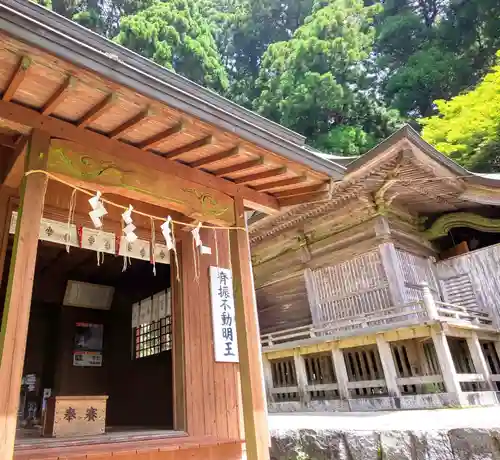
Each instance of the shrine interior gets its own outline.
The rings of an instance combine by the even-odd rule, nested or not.
[[[98,261],[98,252],[72,247],[68,253],[63,245],[39,241],[31,310],[18,417],[17,444],[39,439],[42,434],[48,396],[107,396],[105,423],[106,433],[154,430],[173,430],[172,311],[159,321],[132,327],[132,305],[171,288],[170,264],[156,264],[156,276],[152,264],[146,261],[132,259],[124,272],[124,257],[107,254]],[[99,308],[68,306],[68,280],[110,287],[102,289],[102,296],[97,295]],[[7,253],[0,302],[0,314],[3,310],[13,239],[11,234]],[[75,298],[85,298],[84,285],[77,285]]]

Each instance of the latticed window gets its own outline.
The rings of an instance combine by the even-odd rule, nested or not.
[[[160,320],[141,325],[135,328],[135,349],[134,358],[136,359],[151,356],[172,349],[172,325],[171,314]]]

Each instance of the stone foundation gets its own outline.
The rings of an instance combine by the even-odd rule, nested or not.
[[[459,396],[448,393],[441,393],[414,395],[405,395],[398,398],[388,397],[380,397],[362,398],[343,400],[321,400],[311,401],[305,405],[298,401],[282,402],[277,402],[268,404],[269,413],[302,412],[358,412],[381,411],[404,409],[408,410],[415,409],[434,409],[450,407],[463,407],[490,406],[499,404],[498,393],[491,391],[483,391],[481,392],[464,392]]]
[[[272,430],[271,460],[496,460],[500,459],[500,429],[454,429],[447,431],[430,431],[426,432],[402,431],[372,432],[299,429],[301,430]]]

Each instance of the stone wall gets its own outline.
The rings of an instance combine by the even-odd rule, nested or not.
[[[500,429],[454,429],[447,431],[390,431],[376,432],[297,429],[299,430],[275,430],[271,432],[272,439],[271,460],[500,460]]]

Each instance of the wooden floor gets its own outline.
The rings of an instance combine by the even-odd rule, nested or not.
[[[190,437],[186,433],[169,430],[155,430],[137,429],[121,430],[107,428],[107,433],[102,435],[74,437],[68,438],[44,438],[39,436],[39,430],[19,430],[16,439],[14,460],[66,460],[70,458],[81,459],[92,458],[92,460],[109,460],[111,456],[119,455],[121,460],[128,460],[143,459],[145,454],[151,460],[183,460],[187,458],[194,460],[242,460],[244,444],[241,440],[231,439],[219,439],[212,437]]]
[[[177,438],[188,436],[183,432],[168,430],[137,428],[118,428],[108,427],[105,434],[63,438],[58,438],[42,437],[40,433],[40,429],[18,429],[16,436],[16,441],[15,446],[16,450],[36,448],[70,447],[86,445],[92,445],[112,443],[117,443]]]

